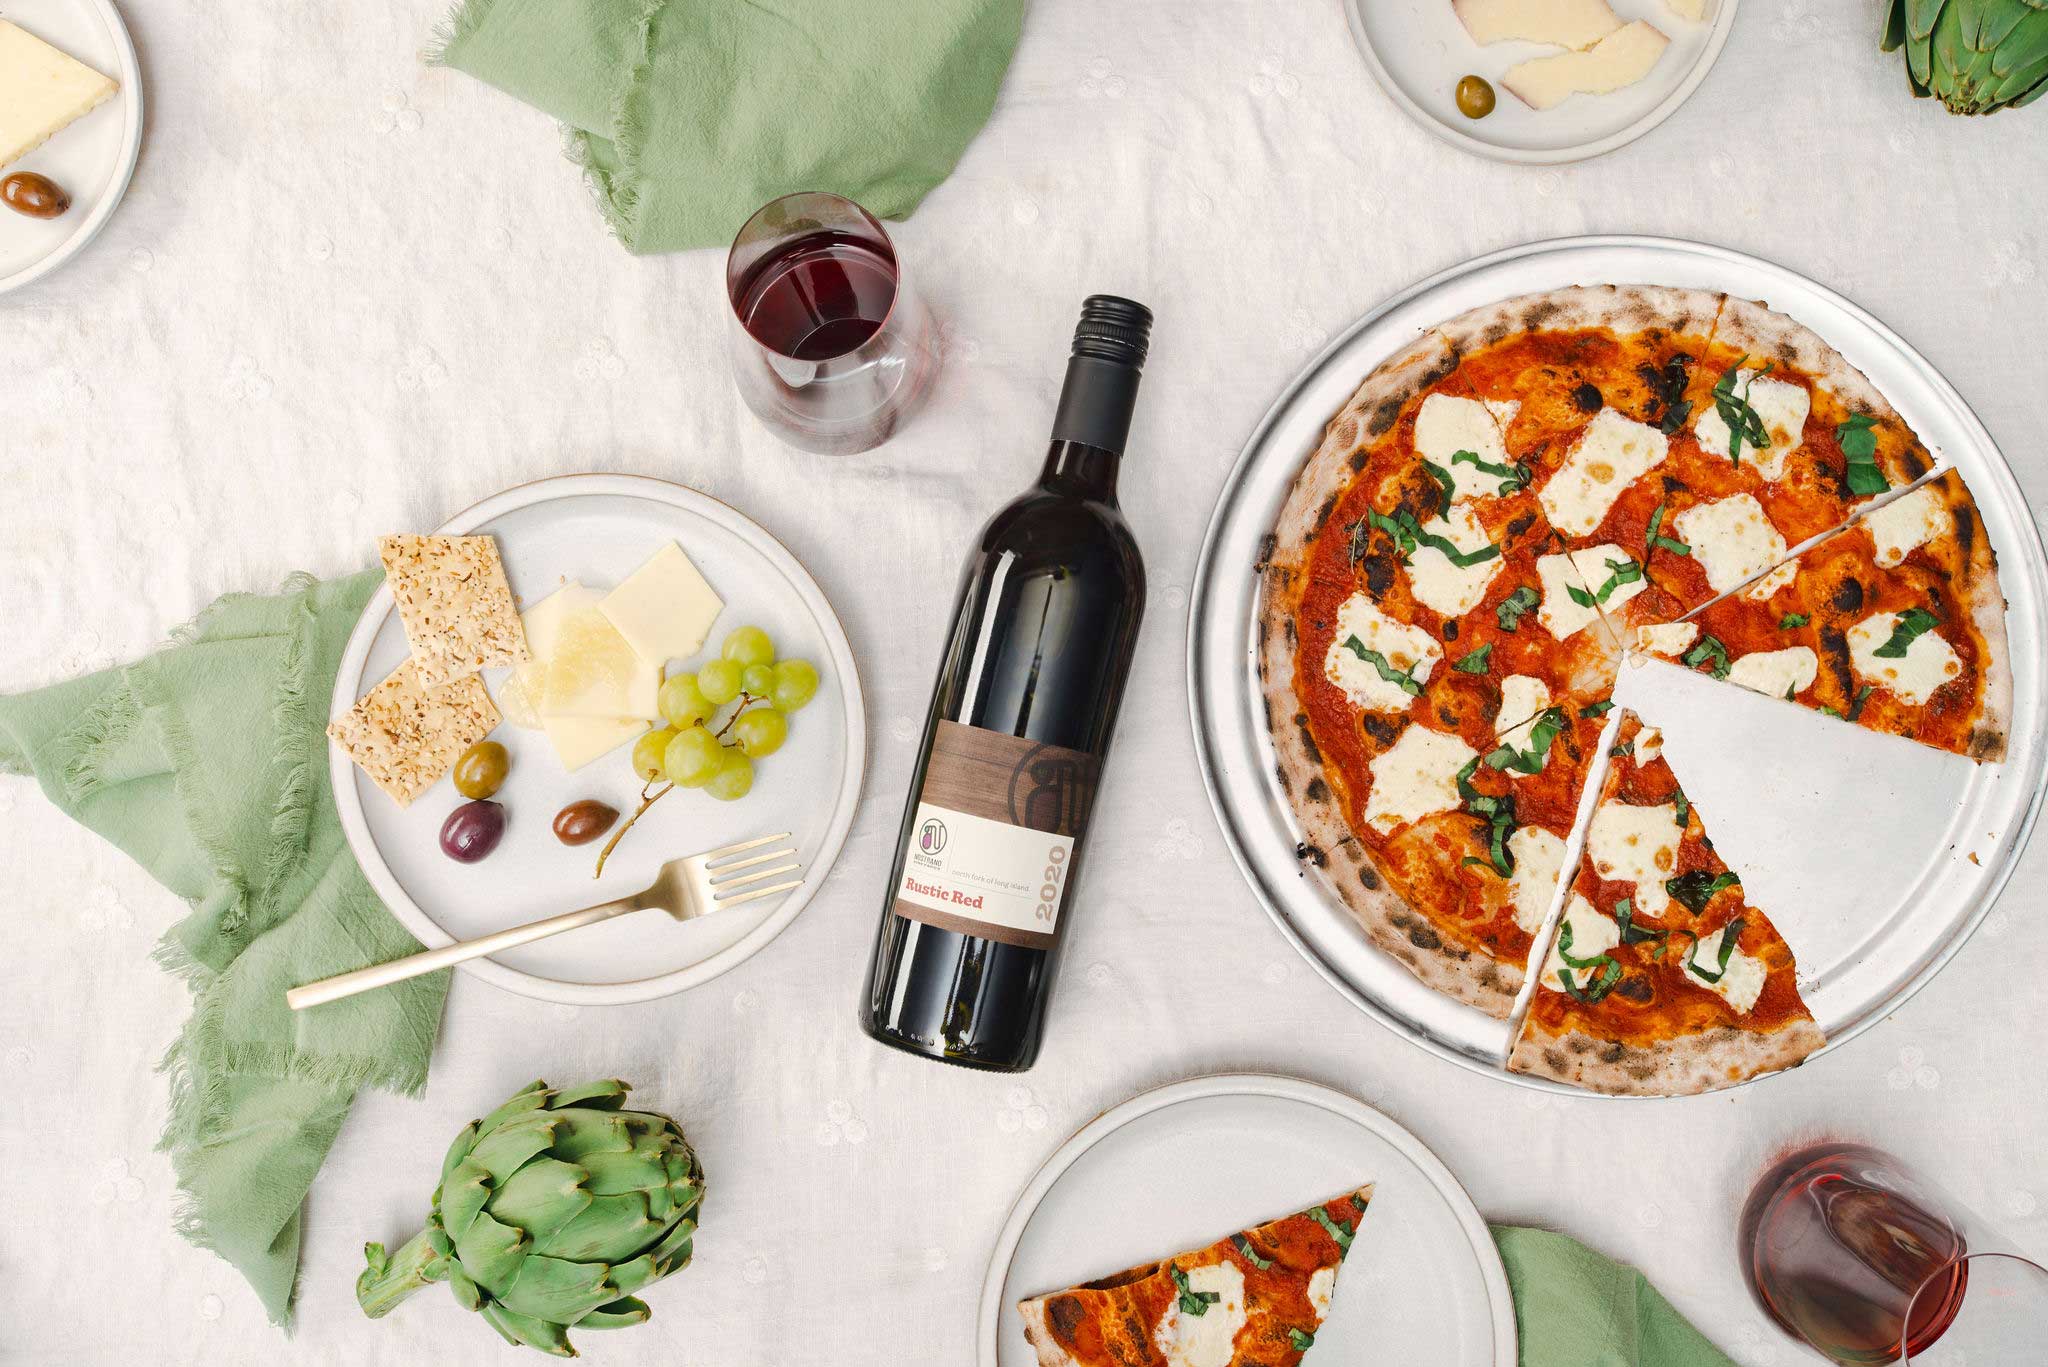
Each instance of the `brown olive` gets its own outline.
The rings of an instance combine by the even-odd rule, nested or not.
[[[1491,83],[1476,75],[1465,75],[1456,86],[1456,104],[1461,113],[1473,120],[1484,118],[1495,109],[1496,95]]]
[[[486,740],[473,745],[460,756],[453,769],[453,784],[462,796],[479,800],[488,798],[495,794],[503,783],[509,768],[509,754],[502,744]]]
[[[71,198],[63,188],[45,176],[32,172],[17,172],[0,179],[0,202],[19,213],[37,219],[54,219],[65,213],[71,205]]]
[[[590,843],[607,832],[619,816],[618,810],[595,799],[583,799],[565,806],[555,817],[552,824],[555,836],[565,845],[578,846]]]

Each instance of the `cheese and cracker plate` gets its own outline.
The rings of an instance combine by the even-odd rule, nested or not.
[[[1956,392],[1896,335],[1851,303],[1792,272],[1722,249],[1655,238],[1579,238],[1515,248],[1449,271],[1398,296],[1335,342],[1282,397],[1247,446],[1214,514],[1190,611],[1191,706],[1206,783],[1235,857],[1274,919],[1312,964],[1366,1011],[1432,1053],[1532,1086],[1631,1096],[1702,1093],[1791,1067],[1856,1035],[1928,981],[1985,917],[2014,866],[2044,792],[2048,560],[2010,469]]]
[[[1224,1362],[1233,1351],[1287,1367],[1315,1348],[1312,1360],[1439,1364],[1443,1367],[1514,1367],[1519,1353],[1515,1314],[1502,1262],[1486,1225],[1458,1180],[1414,1134],[1361,1101],[1313,1082],[1263,1073],[1198,1077],[1148,1091],[1109,1110],[1070,1138],[1028,1183],[1004,1225],[982,1285],[977,1330],[977,1367],[1022,1367],[1112,1361]]]
[[[0,6],[0,202],[0,296],[38,281],[76,256],[99,234],[125,193],[139,153],[143,124],[143,95],[137,55],[124,22],[110,0],[9,0]],[[24,185],[40,186],[40,194],[16,193]],[[17,202],[35,212],[8,207]]]
[[[844,631],[819,586],[775,538],[734,509],[688,488],[641,476],[575,475],[519,486],[479,503],[431,533],[396,532],[378,543],[386,576],[347,643],[330,706],[330,781],[344,833],[371,886],[409,931],[432,948],[641,889],[666,860],[770,831],[792,831],[806,875],[789,895],[678,925],[666,918],[628,917],[461,965],[506,990],[573,1005],[646,1000],[699,984],[751,956],[795,917],[823,882],[849,829],[866,762],[861,684]]]

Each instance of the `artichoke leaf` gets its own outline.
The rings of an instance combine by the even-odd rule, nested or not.
[[[496,1302],[487,1302],[480,1310],[481,1315],[508,1343],[536,1348],[555,1356],[566,1358],[578,1356],[567,1338],[567,1326],[515,1312]]]
[[[698,1225],[695,1217],[687,1217],[677,1223],[650,1253],[658,1268],[657,1276],[663,1276],[680,1267],[687,1266],[693,1256],[693,1237]]]
[[[516,1277],[498,1291],[495,1298],[514,1312],[571,1325],[595,1308],[615,1300],[628,1289],[616,1286],[609,1278],[610,1267],[604,1262],[582,1262],[531,1254],[524,1259]]]
[[[480,1288],[458,1265],[449,1265],[447,1280],[457,1302],[467,1309],[474,1311],[479,1309],[485,1298]]]
[[[668,1230],[665,1221],[650,1217],[647,1196],[636,1192],[620,1195],[594,1198],[573,1218],[544,1237],[536,1231],[535,1253],[549,1257],[590,1261],[623,1261],[651,1249]]]
[[[553,1093],[544,1081],[537,1080],[511,1097],[499,1107],[474,1124],[480,1134],[489,1134],[507,1122],[521,1115],[545,1108]]]
[[[618,1110],[624,1103],[630,1086],[620,1079],[602,1079],[589,1082],[554,1093],[547,1104],[550,1110],[559,1110],[574,1107],[602,1110]]]
[[[579,1320],[576,1327],[598,1329],[626,1328],[645,1322],[651,1317],[651,1310],[645,1303],[633,1297],[626,1296],[593,1310]]]
[[[551,1113],[560,1124],[550,1151],[556,1156],[570,1162],[581,1162],[588,1154],[604,1152],[623,1152],[633,1147],[635,1140],[634,1128],[618,1113],[599,1111],[570,1111]]]
[[[492,1186],[489,1174],[480,1167],[466,1161],[454,1169],[450,1177],[437,1191],[437,1220],[449,1239],[460,1241],[492,1195]]]
[[[479,1122],[472,1121],[457,1136],[446,1152],[440,1180],[445,1183],[458,1165],[465,1160],[479,1136]]]
[[[503,1223],[525,1230],[538,1246],[582,1214],[592,1203],[592,1194],[584,1188],[585,1174],[583,1168],[545,1156],[533,1159],[507,1179],[488,1203],[493,1217]]]
[[[468,1161],[486,1170],[496,1182],[502,1183],[530,1159],[549,1150],[553,1135],[562,1125],[561,1118],[541,1112],[531,1119],[513,1122],[483,1137],[472,1150]]]
[[[495,1220],[489,1212],[479,1212],[467,1230],[457,1241],[457,1257],[465,1272],[482,1287],[496,1296],[517,1277],[531,1250],[531,1241],[524,1232]]]
[[[647,1146],[623,1152],[604,1152],[588,1154],[582,1161],[583,1170],[588,1174],[587,1185],[593,1196],[607,1196],[667,1187],[670,1180],[666,1162],[666,1149]]]

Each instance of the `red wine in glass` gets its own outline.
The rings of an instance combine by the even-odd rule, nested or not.
[[[1779,1161],[1761,1177],[1745,1205],[1740,1228],[1746,1277],[1764,1310],[1788,1332],[1846,1367],[1872,1367],[1924,1352],[1951,1326],[1962,1306],[1970,1278],[1965,1235],[1943,1201],[1891,1156],[1859,1144],[1831,1143],[1804,1148]]]
[[[868,342],[887,320],[898,290],[897,263],[887,244],[829,228],[791,239],[751,268],[735,290],[735,306],[742,324],[758,343],[789,357],[805,361],[824,361],[843,356]]]

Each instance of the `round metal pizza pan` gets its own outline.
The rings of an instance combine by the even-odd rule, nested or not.
[[[1666,753],[1755,904],[1769,913],[1796,952],[1803,995],[1836,1050],[1924,986],[1984,920],[2011,875],[2040,809],[2048,751],[2044,664],[2048,657],[2048,570],[2039,533],[2009,466],[1954,387],[1892,330],[1844,297],[1788,269],[1720,247],[1667,239],[1599,235],[1534,243],[1479,258],[1407,288],[1340,335],[1287,388],[1248,440],[1213,513],[1191,598],[1188,657],[1192,722],[1204,779],[1227,843],[1252,888],[1283,933],[1332,985],[1385,1026],[1439,1057],[1528,1086],[1582,1095],[1556,1083],[1505,1071],[1509,1025],[1431,991],[1370,944],[1335,896],[1302,873],[1294,853],[1301,834],[1278,783],[1254,656],[1258,583],[1252,569],[1298,470],[1336,411],[1368,371],[1433,325],[1487,302],[1577,284],[1640,283],[1713,289],[1764,301],[1814,330],[1871,378],[1943,464],[1957,468],[1974,493],[1999,561],[2015,690],[2007,758],[1990,766],[1834,722],[1803,709],[1659,664],[1623,669],[1615,698],[1666,730]]]
[[[1393,1120],[1353,1097],[1310,1081],[1264,1073],[1204,1076],[1156,1088],[1121,1103],[1075,1133],[1030,1180],[1005,1222],[981,1288],[976,1335],[976,1367],[1032,1367],[1037,1362],[1014,1308],[1017,1301],[1211,1243],[1226,1233],[1288,1214],[1370,1181],[1376,1187],[1353,1246],[1340,1271],[1330,1313],[1317,1335],[1323,1350],[1348,1361],[1426,1362],[1444,1367],[1515,1367],[1519,1350],[1515,1313],[1502,1262],[1485,1222],[1457,1178],[1421,1140]],[[1227,1174],[1227,1180],[1189,1181],[1188,1173]]]

